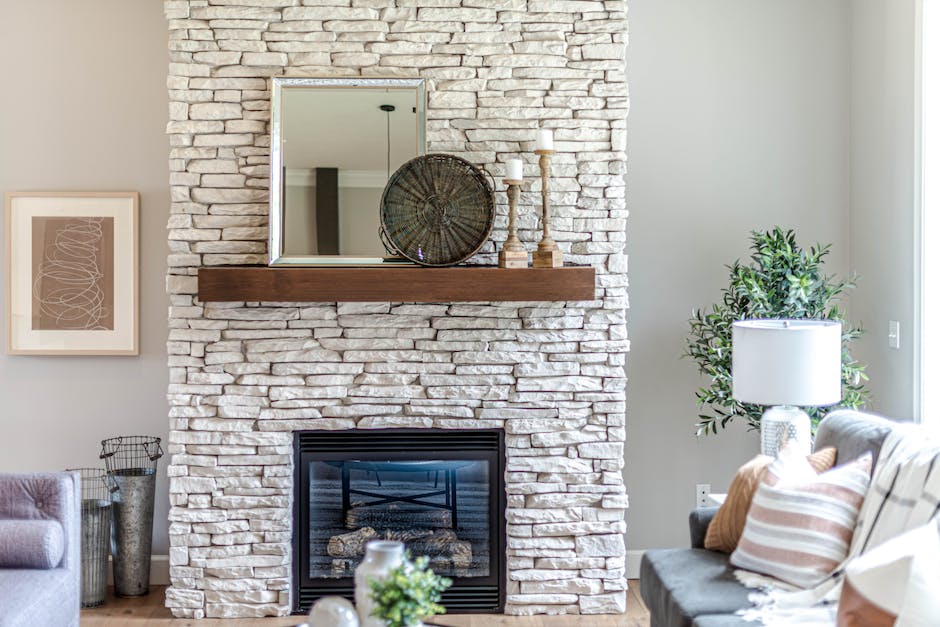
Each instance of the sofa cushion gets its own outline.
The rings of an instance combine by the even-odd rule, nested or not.
[[[926,525],[919,527],[895,537],[854,559],[845,568],[846,575],[839,604],[839,624],[848,627],[877,627],[884,624],[893,625],[896,618],[898,625],[940,625],[940,607],[936,599],[936,591],[940,586],[940,520],[934,519]]]
[[[77,627],[79,623],[78,602],[74,592],[76,573],[61,568],[47,570],[27,569],[0,569],[0,627]]]
[[[842,586],[838,606],[837,623],[838,627],[894,627],[897,620],[897,615],[887,611],[873,602],[854,588],[849,580],[844,580]]]
[[[731,565],[771,576],[799,587],[808,588],[820,583],[847,557],[859,510],[868,488],[872,455],[866,454],[852,462],[817,475],[803,456],[789,447],[784,449],[768,469],[755,495],[739,545],[730,558]]]
[[[728,565],[728,558],[726,554],[700,549],[654,549],[645,552],[641,563],[640,584],[641,596],[655,619],[654,625],[668,625],[672,627],[690,627],[695,616],[710,614],[732,614],[738,609],[749,606],[748,595],[750,591],[737,581]]]
[[[774,458],[766,455],[758,455],[739,468],[729,487],[726,498],[708,528],[704,544],[707,549],[730,553],[735,550],[743,532],[753,497],[761,481]],[[836,457],[836,448],[826,446],[806,458],[816,473],[820,473],[829,469],[834,465]]]
[[[24,568],[47,569],[58,567],[64,554],[65,544],[64,529],[58,520],[0,520],[0,568]]]
[[[815,450],[834,445],[838,451],[836,463],[842,464],[854,459],[867,452],[871,452],[873,457],[873,469],[877,467],[881,446],[888,434],[897,423],[878,416],[851,410],[837,410],[826,415],[819,425],[814,444]]]

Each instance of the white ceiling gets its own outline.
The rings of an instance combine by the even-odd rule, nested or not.
[[[285,166],[290,169],[333,167],[341,169],[385,171],[387,154],[387,115],[391,131],[391,171],[417,155],[416,94],[413,89],[292,87],[284,90],[282,98],[282,147]],[[392,104],[397,108],[389,115],[379,109],[382,104]]]

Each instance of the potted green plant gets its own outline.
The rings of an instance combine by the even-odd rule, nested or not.
[[[824,319],[842,322],[842,366],[843,398],[838,407],[859,408],[865,405],[869,397],[863,383],[867,380],[863,366],[853,359],[849,349],[850,343],[861,335],[861,329],[846,322],[839,300],[843,293],[855,287],[854,279],[839,280],[823,273],[822,265],[832,246],[818,244],[806,250],[798,245],[793,231],[775,227],[768,231],[751,232],[751,256],[748,265],[737,261],[729,266],[730,283],[721,293],[721,301],[708,309],[693,310],[685,355],[695,361],[700,373],[708,377],[711,382],[696,392],[700,412],[696,426],[697,434],[716,434],[738,416],[744,418],[752,429],[759,429],[762,406],[737,402],[731,395],[731,324],[737,320],[761,318]],[[833,407],[819,408],[805,408],[815,425]]]
[[[420,557],[412,561],[407,558],[383,578],[370,580],[371,597],[375,605],[372,614],[385,622],[386,627],[420,627],[424,618],[445,613],[445,608],[439,605],[441,594],[453,583],[450,579],[436,575],[429,567],[429,557]]]

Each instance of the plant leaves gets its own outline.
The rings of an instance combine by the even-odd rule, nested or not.
[[[811,417],[814,427],[825,413],[837,407],[861,408],[867,405],[869,394],[863,383],[868,380],[864,367],[851,356],[849,345],[862,334],[861,329],[846,323],[838,298],[856,285],[856,274],[843,281],[822,273],[822,266],[832,245],[817,243],[807,251],[799,247],[793,230],[785,231],[778,226],[768,231],[752,231],[750,264],[744,266],[739,259],[728,265],[729,285],[722,290],[719,303],[707,308],[693,308],[685,354],[696,363],[700,374],[709,378],[710,383],[696,391],[696,399],[702,411],[695,426],[697,435],[716,434],[738,417],[745,419],[751,429],[758,429],[764,406],[740,403],[731,396],[731,329],[734,321],[758,318],[828,319],[843,323],[843,351],[842,360],[843,400],[837,406],[804,408]]]

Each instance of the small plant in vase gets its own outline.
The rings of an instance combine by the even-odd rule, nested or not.
[[[382,580],[370,580],[371,597],[375,605],[372,615],[384,621],[387,627],[420,627],[424,618],[445,613],[445,609],[439,603],[442,593],[453,583],[450,579],[436,575],[428,566],[430,560],[426,557],[420,557],[412,561],[407,558],[400,565],[392,570]]]

